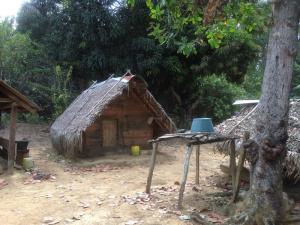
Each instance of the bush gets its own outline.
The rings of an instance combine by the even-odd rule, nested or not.
[[[218,76],[214,74],[213,75],[207,76],[203,78],[198,78],[199,93],[198,93],[200,100],[201,104],[199,105],[198,110],[199,115],[213,117],[214,122],[218,122],[223,120],[223,119],[227,118],[234,112],[234,108],[232,104],[234,100],[243,98],[245,94],[244,89],[237,85],[233,83],[228,82],[224,75]]]

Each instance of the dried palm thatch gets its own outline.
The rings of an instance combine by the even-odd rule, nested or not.
[[[109,78],[108,80],[98,83],[92,85],[75,99],[71,104],[56,120],[51,127],[50,133],[53,145],[59,152],[69,157],[71,157],[83,151],[83,132],[99,118],[110,103],[126,92],[132,91],[152,113],[154,115],[155,121],[165,132],[176,132],[176,127],[172,120],[168,116],[161,106],[147,89],[147,85],[144,80],[127,72],[122,78]]]
[[[285,172],[286,176],[292,177],[296,180],[300,180],[300,100],[291,100],[290,104],[288,133],[289,137],[287,143],[288,153],[284,162]],[[243,107],[240,112],[228,119],[217,125],[215,129],[222,134],[228,134],[228,133],[240,136],[242,136],[245,131],[249,131],[252,137],[254,135],[255,127],[255,119],[257,115],[254,104],[247,106]],[[225,142],[223,146],[218,146],[218,150],[222,151],[227,154],[228,154]]]

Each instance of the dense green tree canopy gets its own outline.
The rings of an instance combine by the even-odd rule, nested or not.
[[[13,21],[6,20],[0,23],[0,66],[0,70],[1,78],[13,86],[21,90],[24,94],[29,95],[31,99],[41,104],[47,112],[50,106],[46,98],[47,94],[41,95],[36,93],[33,84],[38,83],[42,85],[47,85],[52,82],[51,70],[51,66],[47,56],[39,44],[31,40],[29,36],[15,31],[13,27]]]
[[[21,76],[24,82],[20,86],[21,90],[35,90],[32,96],[41,96],[50,91],[44,86],[50,83],[57,84],[56,65],[60,65],[65,75],[72,68],[70,87],[74,95],[87,87],[92,80],[104,80],[111,74],[122,75],[127,69],[144,77],[148,83],[150,89],[171,115],[184,125],[188,125],[192,117],[204,115],[213,117],[216,121],[224,118],[232,112],[231,102],[248,94],[242,88],[252,91],[253,87],[249,79],[255,78],[255,73],[248,72],[249,68],[256,68],[257,60],[261,57],[264,44],[257,38],[256,33],[265,31],[263,12],[268,9],[264,6],[258,6],[254,4],[243,4],[238,8],[226,8],[227,12],[218,13],[217,20],[204,23],[206,13],[202,10],[195,12],[188,1],[183,1],[176,7],[170,0],[167,4],[157,5],[150,1],[137,0],[134,7],[129,7],[126,1],[106,0],[89,0],[85,1],[71,0],[31,0],[23,5],[17,19],[17,30],[12,32],[26,38],[32,47],[24,46],[23,50],[31,55],[33,63],[27,63],[27,69],[20,64],[11,66],[16,70],[23,71],[19,73],[13,72],[9,76]],[[243,11],[251,12],[258,9],[259,15],[255,20],[249,21],[250,17],[243,16]],[[56,108],[52,97],[48,104],[42,100],[34,99],[44,108]],[[168,10],[168,6],[176,8],[178,14],[174,14]],[[19,58],[15,58],[12,62],[20,62]],[[45,114],[53,114],[50,109]],[[261,22],[255,26],[256,19]],[[29,77],[27,71],[32,71]],[[184,16],[190,17],[185,21]],[[34,54],[29,52],[35,50]],[[215,98],[220,101],[211,100]],[[243,21],[242,24],[237,18]],[[15,54],[21,57],[22,54]]]

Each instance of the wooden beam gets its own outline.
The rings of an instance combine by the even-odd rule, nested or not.
[[[37,110],[38,109],[34,108],[26,102],[19,99],[15,96],[9,93],[7,93],[8,97],[12,99],[13,101],[18,103],[19,106],[27,110],[28,111],[33,113],[37,111]]]
[[[0,97],[0,103],[11,103],[12,101],[12,100],[8,98]]]
[[[146,193],[150,194],[152,180],[154,168],[155,166],[156,158],[158,146],[158,143],[154,142],[156,143],[153,143],[153,147],[151,161],[148,175],[146,189]]]
[[[8,173],[10,174],[14,173],[13,172],[15,157],[15,145],[16,127],[17,111],[17,107],[16,103],[13,103],[11,107],[10,118],[10,123],[9,140],[8,159]]]

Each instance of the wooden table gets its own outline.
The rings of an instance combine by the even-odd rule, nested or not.
[[[202,133],[185,133],[167,134],[160,137],[154,140],[150,140],[153,146],[151,161],[147,181],[146,189],[146,193],[150,193],[151,186],[154,168],[155,166],[157,151],[159,143],[160,142],[172,139],[179,138],[184,140],[186,144],[185,156],[183,169],[183,173],[180,186],[178,202],[178,209],[182,209],[183,196],[187,179],[191,154],[192,154],[193,146],[197,146],[196,151],[196,184],[199,184],[199,167],[200,149],[200,145],[219,142],[230,141],[230,146],[231,150],[230,155],[230,165],[232,176],[233,184],[235,181],[236,168],[235,153],[235,148],[234,141],[237,137],[230,136],[226,136],[216,133],[206,133],[200,132]]]
[[[15,140],[13,148],[14,150],[14,160],[17,164],[21,164],[22,158],[23,160],[24,154],[28,154],[28,149],[27,149],[29,141],[27,140]],[[0,148],[1,146],[0,153],[0,157],[5,158],[3,159],[8,159],[8,157],[9,151],[8,153],[9,145],[9,139],[2,137],[0,137]]]

